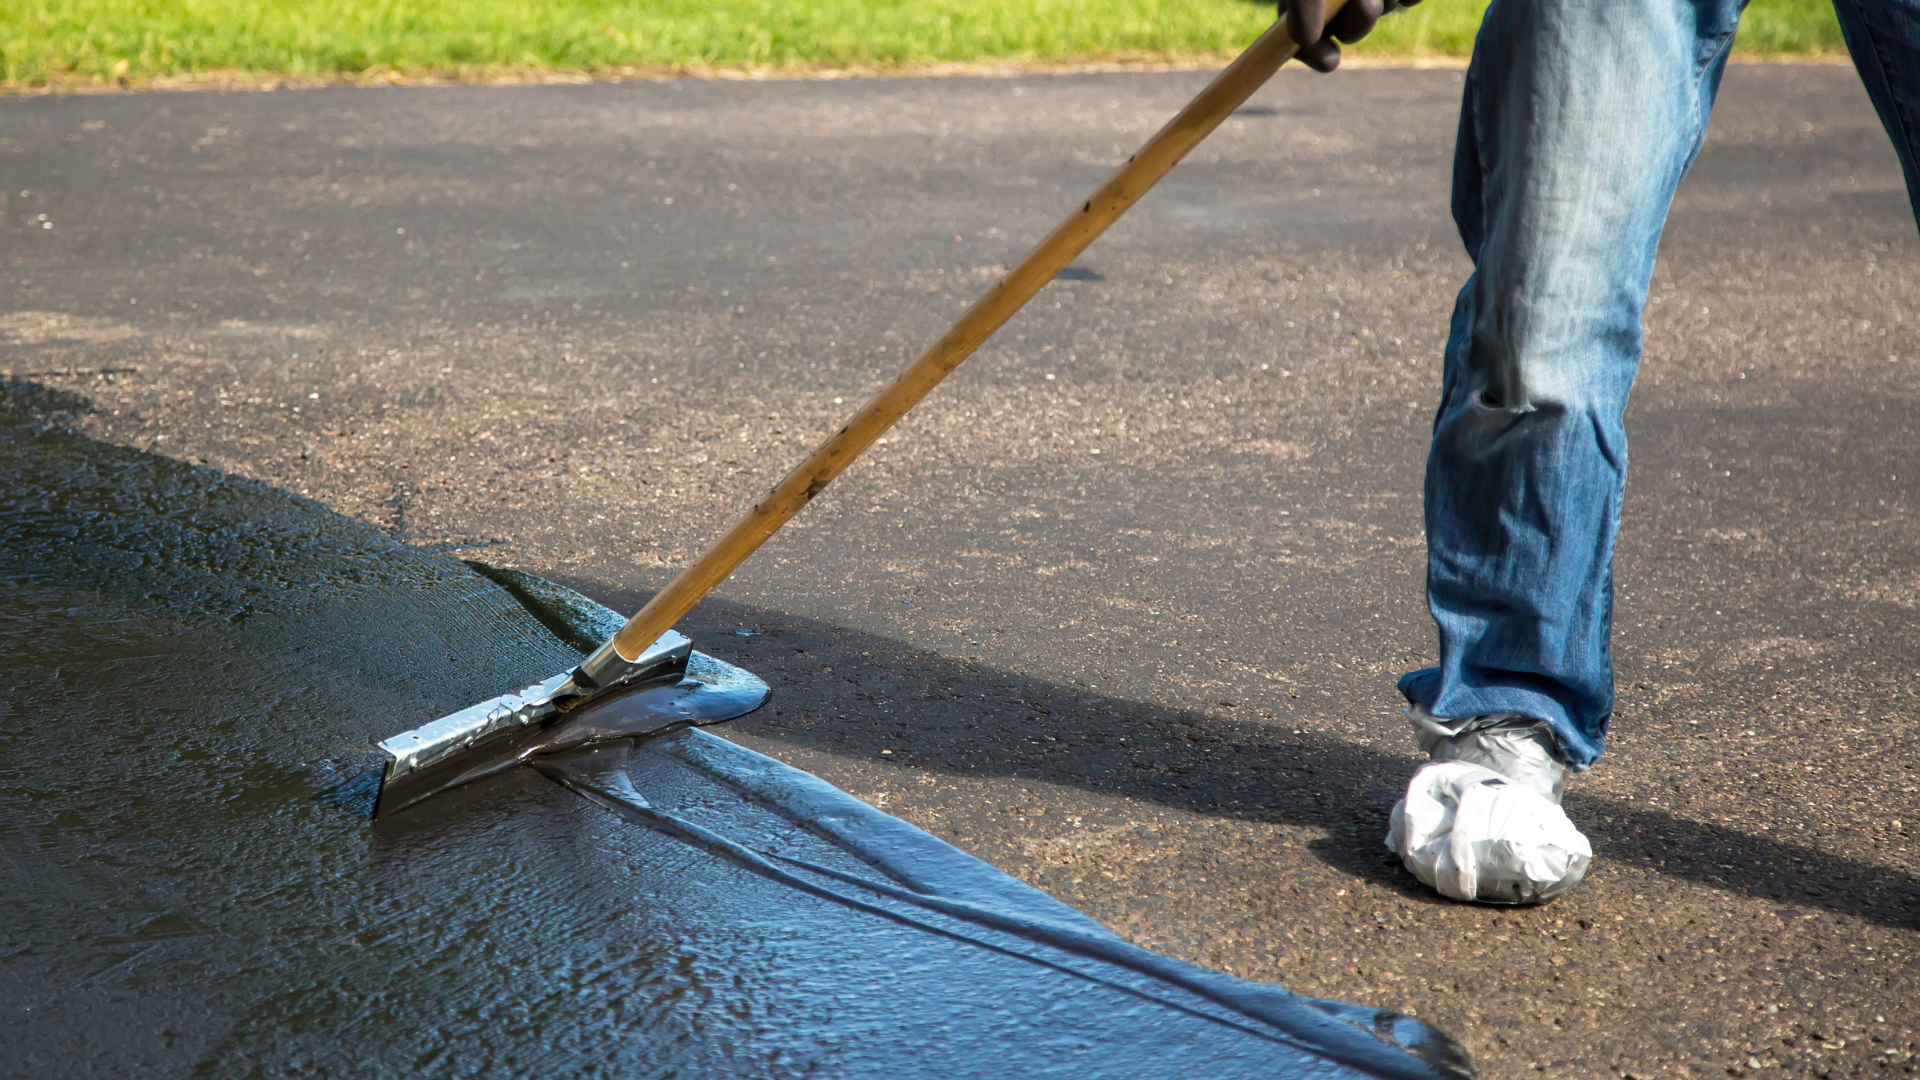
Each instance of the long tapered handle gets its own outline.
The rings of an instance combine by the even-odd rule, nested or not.
[[[1274,24],[1156,134],[1089,199],[1034,248],[918,358],[790,474],[704,554],[659,592],[609,642],[622,659],[631,661],[690,610],[1006,322],[1278,70],[1298,50],[1281,21]],[[1342,5],[1336,0],[1328,5],[1328,18]]]

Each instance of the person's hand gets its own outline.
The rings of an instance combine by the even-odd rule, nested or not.
[[[1279,0],[1289,34],[1300,46],[1295,58],[1313,69],[1323,72],[1332,72],[1340,62],[1340,43],[1351,44],[1365,37],[1381,17],[1398,8],[1416,5],[1422,0],[1348,0],[1330,22],[1326,18],[1327,0]]]

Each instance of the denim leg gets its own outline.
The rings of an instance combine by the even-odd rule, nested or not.
[[[1547,720],[1567,764],[1581,770],[1599,758],[1613,705],[1611,560],[1628,457],[1622,418],[1643,345],[1641,319],[1659,237],[1675,188],[1697,153],[1741,6],[1739,0],[1492,0],[1469,69],[1455,161],[1454,215],[1475,270],[1458,296],[1448,341],[1425,486],[1429,606],[1439,630],[1439,666],[1404,675],[1399,685],[1408,701],[1445,720],[1508,711]]]
[[[1920,0],[1834,0],[1844,38],[1855,65],[1898,154],[1916,215],[1920,218]]]

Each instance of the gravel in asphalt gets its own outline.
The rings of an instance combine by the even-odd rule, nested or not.
[[[1875,1076],[1913,1073],[1919,1048],[1920,536],[1911,522],[1920,400],[1920,251],[1894,159],[1849,68],[1769,64],[1731,69],[1707,144],[1675,207],[1648,309],[1647,359],[1629,421],[1634,457],[1617,567],[1620,700],[1609,753],[1566,800],[1597,849],[1592,879],[1568,899],[1525,911],[1454,905],[1425,892],[1382,849],[1386,813],[1416,758],[1391,682],[1434,648],[1420,593],[1419,477],[1451,296],[1468,270],[1446,214],[1459,71],[1285,74],[687,622],[699,645],[770,680],[774,704],[725,733],[829,779],[1048,890],[1145,945],[1238,974],[1417,1014],[1465,1041],[1486,1076]],[[548,576],[630,611],[935,333],[1203,82],[1195,72],[1065,76],[51,96],[0,105],[6,295],[0,369],[91,398],[90,435],[274,482],[429,547]]]

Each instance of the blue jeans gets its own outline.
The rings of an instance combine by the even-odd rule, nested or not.
[[[1512,712],[1548,721],[1567,764],[1581,770],[1599,758],[1613,706],[1611,563],[1628,458],[1622,419],[1641,354],[1643,311],[1659,237],[1676,187],[1698,152],[1742,6],[1741,0],[1493,0],[1480,31],[1468,75],[1455,159],[1453,213],[1475,270],[1459,294],[1451,324],[1425,485],[1429,606],[1439,630],[1439,665],[1407,674],[1398,683],[1408,701],[1445,720]],[[1898,152],[1918,208],[1920,195],[1920,0],[1835,0],[1848,47]]]

